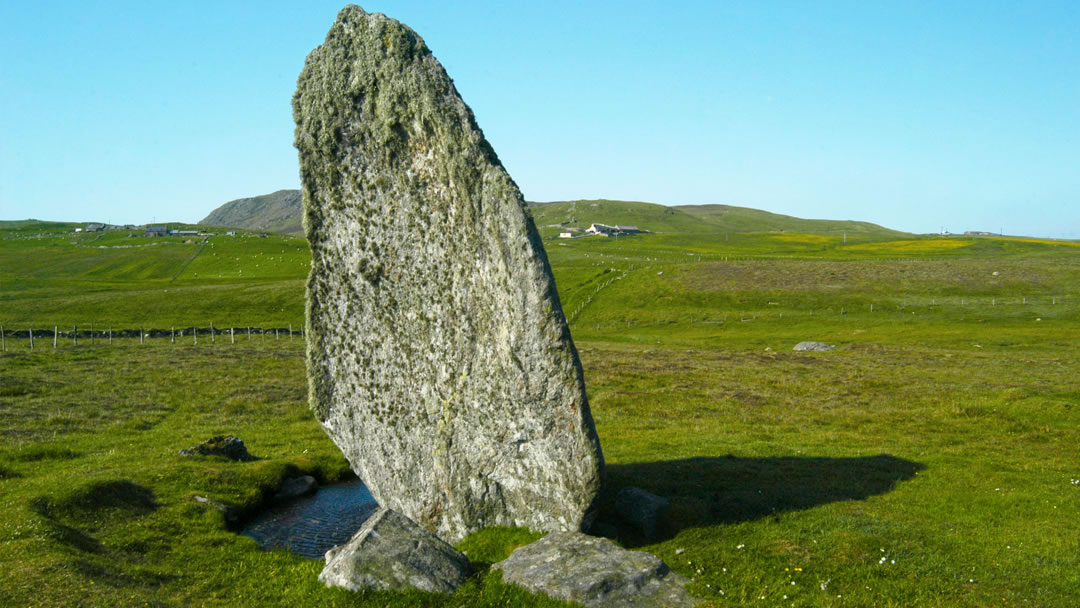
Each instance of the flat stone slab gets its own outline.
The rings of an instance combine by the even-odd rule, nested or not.
[[[363,525],[353,538],[345,545],[331,549],[326,554],[326,565],[318,578],[328,586],[336,586],[355,591],[366,589],[391,590],[417,589],[432,592],[451,593],[465,580],[471,570],[468,558],[462,553],[401,514],[381,507]]]
[[[453,543],[486,526],[520,526],[538,530],[579,530],[590,521],[604,463],[586,395],[581,366],[568,329],[544,249],[520,191],[497,158],[442,66],[415,31],[392,19],[350,5],[342,10],[323,44],[308,56],[293,100],[303,191],[306,236],[313,254],[307,289],[308,370],[311,408],[380,504],[393,508]]]
[[[671,571],[662,560],[649,553],[623,549],[610,540],[572,532],[553,533],[534,543],[517,549],[507,559],[491,567],[503,571],[503,582],[519,585],[535,593],[541,593],[557,599],[580,603],[590,607],[641,608],[695,606],[699,601],[688,594],[683,587],[689,580]]]
[[[824,352],[835,350],[835,346],[821,342],[813,341],[804,341],[797,344],[792,350],[797,351]]]

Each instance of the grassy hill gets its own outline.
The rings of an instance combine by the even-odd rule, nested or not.
[[[274,193],[230,201],[217,208],[198,224],[205,226],[218,226],[292,234],[302,233],[302,198],[300,190],[280,190]]]
[[[530,202],[529,206],[541,235],[550,238],[562,231],[587,228],[591,223],[634,225],[653,233],[708,234],[723,234],[757,232],[798,232],[828,235],[873,238],[896,238],[903,233],[865,222],[826,220],[808,220],[754,209],[724,205],[678,206],[672,207],[652,203],[598,199],[555,202]],[[301,235],[302,198],[299,190],[282,190],[275,193],[231,201],[216,209],[198,224],[206,226],[221,226]]]
[[[634,225],[654,233],[707,234],[721,234],[767,232],[793,232],[840,236],[845,235],[876,239],[896,238],[906,234],[866,222],[803,219],[754,209],[724,205],[665,206],[651,203],[607,200],[580,200],[573,201],[530,204],[536,224],[543,236],[552,236],[561,231],[576,227],[583,229],[594,223]]]
[[[867,222],[853,221],[805,219],[749,208],[715,204],[679,206],[674,207],[721,229],[734,232],[772,232],[777,231],[822,234],[836,236],[846,234],[850,236],[859,235],[878,238],[890,237],[895,238],[907,234]]]
[[[1080,441],[1080,242],[995,237],[941,238],[891,234],[874,228],[844,237],[822,223],[766,229],[737,210],[710,219],[655,205],[580,201],[534,206],[536,223],[633,223],[655,232],[629,238],[546,239],[545,244],[584,369],[592,412],[602,441],[610,491],[634,485],[670,499],[654,539],[620,528],[620,543],[660,555],[709,606],[1080,606],[1076,524],[1080,495],[1075,447]],[[455,595],[376,592],[357,594],[327,588],[316,579],[322,564],[280,551],[262,551],[198,495],[244,516],[258,510],[287,477],[305,472],[329,483],[348,476],[348,465],[308,411],[303,340],[264,338],[115,340],[113,344],[44,340],[31,353],[24,329],[131,327],[283,326],[302,324],[309,248],[300,236],[250,233],[195,239],[129,237],[126,233],[73,233],[76,223],[0,222],[0,315],[8,350],[0,353],[0,545],[0,605],[319,606],[565,606],[508,586],[488,566],[536,535],[522,530],[488,529],[461,542],[477,572]],[[259,461],[178,458],[177,451],[219,434],[238,434]],[[820,340],[838,347],[827,353],[792,352],[800,340]],[[746,231],[721,230],[726,221]]]

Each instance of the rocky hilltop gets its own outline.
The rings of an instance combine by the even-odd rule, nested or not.
[[[199,222],[200,225],[229,227],[261,231],[285,233],[301,233],[303,229],[301,220],[302,214],[302,199],[300,191],[286,189],[263,195],[230,201],[220,206]]]

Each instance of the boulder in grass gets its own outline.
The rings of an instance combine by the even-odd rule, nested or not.
[[[493,569],[501,570],[504,582],[521,586],[535,593],[544,594],[556,599],[579,603],[589,607],[650,608],[661,606],[677,608],[695,606],[699,601],[683,589],[688,579],[671,571],[667,564],[654,555],[645,552],[625,550],[610,540],[572,532],[551,533],[537,542],[517,549],[505,560],[494,565]]]
[[[180,450],[178,455],[183,456],[203,455],[208,456],[219,456],[238,461],[252,461],[258,459],[249,453],[242,440],[232,435],[222,435],[213,437],[195,446]]]
[[[380,508],[364,524],[347,544],[329,550],[326,554],[326,565],[319,577],[328,587],[335,586],[355,591],[367,589],[384,590],[398,590],[417,589],[424,591],[450,593],[463,583],[470,572],[469,560],[465,555],[406,517],[390,509]]]
[[[793,349],[795,351],[822,352],[830,351],[835,349],[835,345],[830,345],[822,342],[814,341],[804,341],[797,344]]]

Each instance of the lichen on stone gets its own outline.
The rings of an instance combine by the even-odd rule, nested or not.
[[[524,526],[539,530],[579,529],[587,521],[601,482],[603,460],[584,389],[583,376],[540,238],[521,194],[481,132],[472,113],[419,34],[395,20],[350,5],[342,10],[323,44],[308,56],[293,101],[304,201],[304,225],[312,250],[312,268],[307,285],[308,372],[312,410],[378,500],[454,542],[474,530],[493,525]]]

